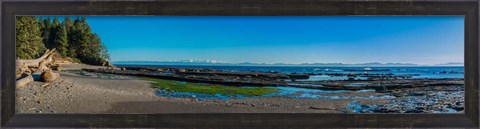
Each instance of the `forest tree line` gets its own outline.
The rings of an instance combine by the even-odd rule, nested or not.
[[[110,58],[106,48],[97,34],[92,31],[85,17],[77,17],[73,19],[68,16],[64,18],[62,22],[55,16],[53,20],[49,17],[21,16],[16,16],[16,54],[18,59],[33,59],[38,57],[47,49],[51,49],[55,48],[63,58],[70,58],[74,61],[94,65],[105,65],[109,63]]]

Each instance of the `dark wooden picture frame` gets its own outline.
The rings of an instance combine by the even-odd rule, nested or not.
[[[410,128],[433,127],[444,127],[479,128],[479,56],[479,0],[473,0],[340,0],[336,1],[328,0],[169,0],[147,1],[52,1],[48,0],[36,1],[1,1],[1,48],[0,53],[1,61],[0,65],[1,91],[1,127],[159,127],[170,128],[174,127],[183,128],[191,127],[224,128],[324,128],[330,127],[345,128],[372,128],[405,127]],[[294,16],[337,15],[341,16],[352,15],[464,15],[465,29],[465,114],[282,114],[212,114],[208,113],[194,114],[15,114],[15,17],[19,15],[187,15],[192,16],[196,15],[223,16],[235,15],[272,16]]]

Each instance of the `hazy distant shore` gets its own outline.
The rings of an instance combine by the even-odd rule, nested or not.
[[[452,62],[436,64],[426,64],[404,63],[382,63],[378,62],[362,63],[302,63],[298,64],[282,63],[254,63],[250,62],[236,63],[229,63],[221,61],[213,60],[182,60],[180,61],[114,61],[111,63],[118,65],[174,65],[201,65],[234,66],[337,66],[335,67],[342,66],[363,66],[367,67],[378,66],[390,67],[407,66],[413,66],[411,67],[418,66],[420,67],[425,66],[464,66],[464,63],[460,62]]]

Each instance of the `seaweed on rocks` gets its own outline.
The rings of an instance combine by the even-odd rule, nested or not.
[[[447,91],[440,89],[429,88],[415,89],[417,90],[409,89],[400,92],[405,92],[405,94],[398,96],[397,99],[393,99],[385,103],[370,105],[359,104],[355,101],[354,101],[346,106],[350,109],[345,112],[364,113],[460,113],[464,112],[464,86],[458,86],[455,90]]]

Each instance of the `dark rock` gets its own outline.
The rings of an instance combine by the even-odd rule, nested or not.
[[[425,110],[427,108],[425,107],[416,107],[417,110]]]
[[[334,108],[330,108],[316,107],[311,107],[313,106],[309,107],[309,109],[320,110],[334,110]]]
[[[423,96],[427,94],[424,92],[413,92],[408,94],[411,96]]]
[[[423,113],[425,111],[419,110],[408,110],[403,113]]]
[[[453,107],[451,108],[457,111],[463,111],[464,109],[464,107]]]

